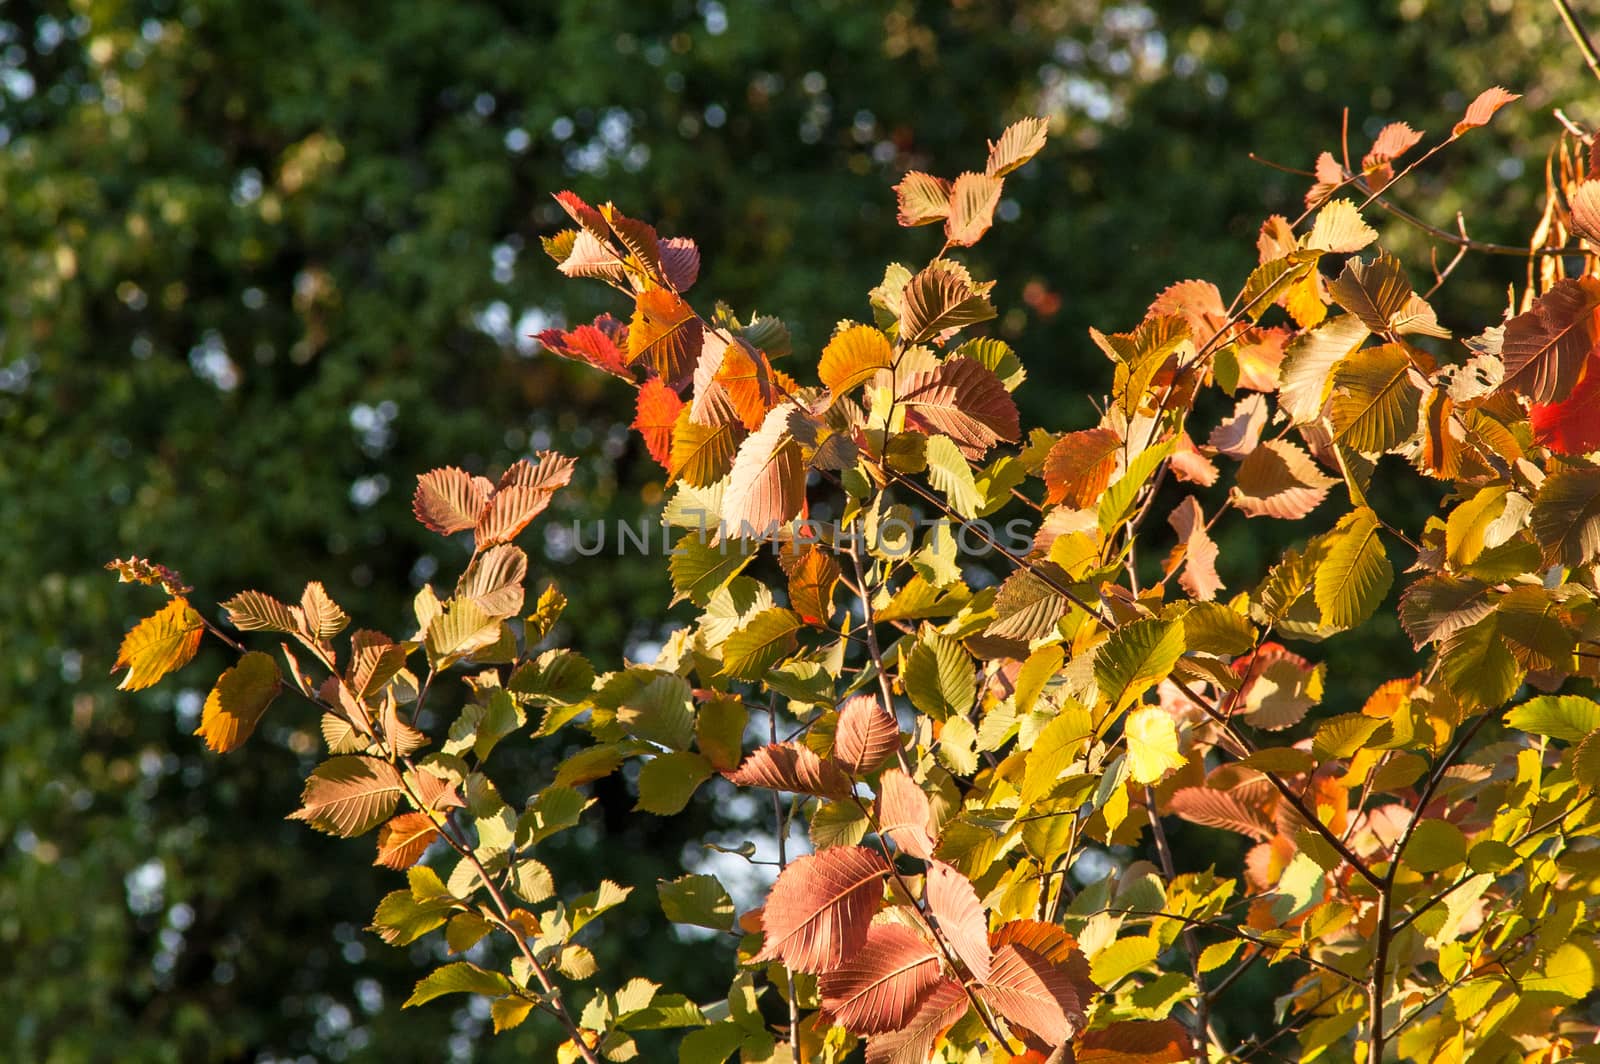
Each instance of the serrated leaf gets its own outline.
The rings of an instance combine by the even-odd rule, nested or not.
[[[871,921],[882,902],[883,882],[890,869],[880,854],[863,847],[837,847],[797,859],[783,870],[769,895],[762,916],[764,946],[754,960],[782,960],[792,971],[818,973],[835,969],[864,944]]]
[[[906,425],[930,435],[942,434],[949,437],[969,456],[977,458],[999,441],[1015,441],[1020,433],[1017,409],[1012,397],[992,371],[970,358],[954,357],[936,366],[911,374],[899,388],[896,402],[907,408]]]
[[[870,928],[861,947],[846,956],[840,966],[823,972],[819,986],[823,1010],[833,1022],[857,1034],[885,1033],[906,1026],[941,977],[941,963],[934,945],[913,929],[900,923],[883,923]]]
[[[203,620],[180,595],[171,599],[161,610],[139,622],[123,639],[111,671],[128,670],[118,686],[119,690],[139,690],[152,686],[168,674],[186,665],[196,654],[204,629]]]
[[[1305,242],[1308,248],[1346,255],[1361,250],[1379,238],[1377,232],[1363,220],[1355,204],[1346,198],[1327,202],[1319,211]]]
[[[1010,173],[1031,160],[1045,146],[1049,124],[1045,118],[1029,116],[1009,125],[999,139],[990,144],[986,170],[987,174],[997,177]]]
[[[1181,621],[1140,620],[1120,627],[1095,651],[1094,674],[1102,697],[1110,703],[1114,714],[1135,702],[1170,673],[1185,650],[1184,628]]]
[[[1320,470],[1302,448],[1287,440],[1271,440],[1263,443],[1249,454],[1239,468],[1236,479],[1236,503],[1247,516],[1297,520],[1306,516],[1323,501],[1329,488],[1338,481]]]
[[[1004,182],[997,176],[967,172],[960,175],[953,184],[949,198],[949,212],[945,221],[946,240],[953,246],[964,247],[976,244],[992,225],[994,212],[999,203]]]
[[[663,912],[670,921],[725,931],[733,927],[735,913],[732,900],[719,880],[715,876],[691,874],[671,881],[658,880],[658,895]]]
[[[1097,502],[1115,472],[1122,445],[1121,437],[1111,429],[1097,428],[1066,434],[1053,444],[1044,461],[1043,474],[1047,489],[1047,503],[1064,503],[1078,509],[1089,508]]]
[[[898,223],[907,228],[935,223],[947,217],[950,210],[950,183],[940,178],[918,171],[908,171],[894,188],[898,206]]]
[[[930,632],[913,647],[905,661],[901,677],[907,694],[916,708],[938,720],[967,713],[972,707],[976,698],[975,668],[972,659],[959,643],[944,636]]]
[[[221,605],[228,614],[229,622],[240,631],[269,631],[291,634],[297,630],[299,626],[289,606],[269,595],[255,591],[243,591]]]
[[[724,674],[741,679],[756,680],[768,669],[793,652],[796,645],[795,633],[806,626],[804,621],[791,610],[776,607],[760,612],[728,637],[723,647]]]
[[[1008,943],[995,949],[990,980],[978,989],[978,995],[1010,1023],[1024,1028],[1050,1047],[1061,1046],[1085,1025],[1084,1008],[1071,981],[1062,970],[1028,948]]]
[[[846,771],[858,776],[875,770],[900,747],[901,733],[898,721],[884,708],[877,697],[869,695],[856,695],[841,703],[834,739],[833,755]]]
[[[1333,376],[1333,393],[1330,413],[1336,441],[1368,454],[1379,453],[1393,449],[1415,436],[1418,425],[1421,391],[1411,379],[1411,358],[1400,344],[1385,344],[1356,351],[1338,363]]]
[[[491,483],[456,467],[443,467],[420,475],[413,499],[413,511],[418,520],[431,531],[445,535],[473,528],[487,506],[492,488]]]
[[[629,325],[627,336],[628,355],[631,365],[644,365],[670,384],[682,382],[692,374],[702,343],[702,325],[691,307],[673,291],[657,288],[640,292],[636,298],[635,312]]]
[[[305,820],[318,830],[345,837],[360,835],[376,827],[390,816],[404,791],[399,772],[389,762],[363,756],[337,756],[319,765],[307,780],[302,797],[302,808],[291,814],[288,819]]]
[[[878,329],[868,325],[856,325],[836,333],[824,348],[818,368],[819,378],[834,397],[842,395],[870,379],[880,370],[890,368],[893,360],[893,352],[887,337]]]
[[[1579,743],[1600,729],[1600,704],[1580,696],[1561,696],[1543,695],[1530,700],[1512,709],[1506,716],[1506,725],[1523,731],[1559,739],[1569,743]]]
[[[1576,568],[1600,557],[1600,467],[1590,465],[1557,471],[1546,477],[1535,498],[1530,520],[1534,534],[1543,550],[1546,563]]]
[[[1171,455],[1176,445],[1175,439],[1168,439],[1145,449],[1130,461],[1124,474],[1110,485],[1099,501],[1097,514],[1100,530],[1108,534],[1119,527],[1131,516],[1140,492],[1163,462]]]
[[[981,502],[978,488],[966,459],[951,438],[935,434],[926,440],[927,478],[931,486],[945,496],[951,508],[958,516],[969,520],[977,517]]]
[[[1326,538],[1326,552],[1316,569],[1313,592],[1323,623],[1340,630],[1353,628],[1367,620],[1376,610],[1393,582],[1393,570],[1378,534],[1379,526],[1376,514],[1364,507],[1344,516]]]
[[[409,868],[419,860],[432,841],[439,837],[438,827],[430,816],[420,812],[408,812],[395,817],[382,825],[377,842],[377,855],[373,864],[400,870]]]
[[[899,333],[901,340],[907,343],[921,343],[958,329],[993,318],[996,312],[987,297],[988,285],[976,286],[965,268],[950,260],[939,259],[910,278],[900,296]]]
[[[1302,335],[1286,346],[1279,372],[1279,393],[1281,407],[1297,425],[1309,423],[1320,418],[1331,384],[1331,375],[1335,366],[1360,348],[1370,334],[1369,326],[1356,314],[1346,314],[1330,319],[1312,331]]]
[[[853,791],[851,781],[834,761],[824,761],[808,748],[797,743],[767,744],[754,751],[735,771],[724,774],[736,786],[753,786],[782,791],[838,798],[848,797]]]
[[[975,979],[980,982],[988,981],[991,974],[992,951],[990,946],[987,917],[971,881],[949,864],[936,860],[929,863],[926,877],[925,896],[929,911],[937,922],[941,934]]]
[[[713,774],[713,768],[710,762],[700,754],[686,751],[676,751],[649,759],[644,764],[638,777],[639,799],[635,809],[659,815],[671,815],[681,812],[700,785]]]

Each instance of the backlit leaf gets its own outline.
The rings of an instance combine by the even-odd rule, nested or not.
[[[930,829],[931,809],[926,792],[902,770],[891,767],[880,776],[877,804],[877,821],[880,832],[891,839],[900,850],[913,856],[926,859],[932,856],[934,838]]]
[[[642,811],[664,816],[673,815],[682,811],[701,784],[713,774],[713,766],[702,754],[686,751],[675,751],[648,759],[642,766],[638,779],[639,799],[635,808]]]
[[[951,187],[949,181],[918,171],[908,171],[894,188],[898,206],[898,222],[901,226],[910,227],[925,225],[943,220],[949,215]]]
[[[820,973],[835,969],[864,945],[873,916],[882,904],[883,882],[890,869],[880,853],[860,846],[833,848],[796,859],[783,870],[769,895],[761,917],[765,944],[755,960],[780,960],[794,971]]]
[[[733,902],[719,880],[711,875],[696,874],[684,876],[672,881],[658,880],[658,894],[663,912],[670,921],[725,931],[733,927],[735,914]]]
[[[1075,1048],[1076,1064],[1181,1064],[1194,1058],[1195,1051],[1189,1031],[1178,1020],[1166,1019],[1157,1021],[1129,1021],[1113,1023],[1104,1028],[1085,1032]],[[1238,940],[1218,945],[1238,946]]]
[[[858,1034],[887,1033],[905,1026],[940,979],[943,970],[935,946],[912,928],[894,922],[871,926],[862,945],[845,957],[841,966],[824,971],[819,983],[822,1007],[832,1021]]]
[[[1334,372],[1331,414],[1335,440],[1368,454],[1391,450],[1413,437],[1417,430],[1421,392],[1412,379],[1412,361],[1403,347],[1396,343],[1358,350],[1339,362]]]
[[[201,616],[181,596],[172,598],[161,610],[139,622],[124,638],[112,668],[113,673],[124,668],[128,669],[118,686],[118,690],[139,690],[152,686],[165,676],[187,664],[197,653],[204,628]]]
[[[636,301],[636,308],[627,332],[628,354],[630,364],[645,365],[670,384],[678,384],[688,379],[693,371],[702,345],[702,325],[691,307],[673,291],[657,288],[639,292]]]
[[[1128,750],[1129,772],[1134,781],[1143,784],[1157,783],[1169,771],[1181,768],[1189,759],[1179,751],[1178,738],[1173,719],[1166,711],[1157,706],[1131,712],[1125,723],[1124,732]]]
[[[375,864],[402,871],[416,864],[428,847],[440,834],[433,819],[424,813],[414,811],[401,814],[385,822],[379,831]]]
[[[900,338],[907,343],[919,343],[937,338],[952,331],[993,318],[996,312],[986,296],[991,284],[975,285],[965,268],[950,260],[941,258],[910,278],[902,294],[899,324]]]
[[[1249,454],[1241,464],[1236,477],[1236,505],[1248,516],[1297,520],[1306,516],[1320,504],[1337,479],[1322,472],[1302,448],[1286,439],[1265,441]]]
[[[1106,428],[1097,428],[1066,434],[1054,443],[1045,458],[1043,475],[1047,488],[1047,503],[1063,503],[1082,510],[1094,506],[1115,472],[1123,441],[1116,432]]]
[[[803,620],[792,611],[784,608],[771,608],[758,614],[727,638],[723,648],[724,673],[741,679],[754,680],[792,651],[796,645],[795,633],[805,626]]]
[[[1510,319],[1500,332],[1491,333],[1486,349],[1500,357],[1504,364],[1504,376],[1497,390],[1519,392],[1537,404],[1559,403],[1567,398],[1577,381],[1583,365],[1600,340],[1600,280],[1588,277],[1562,280],[1537,299],[1531,309]]]
[[[901,739],[900,727],[895,717],[885,710],[876,696],[856,695],[841,703],[834,739],[834,756],[847,771],[858,776],[876,769],[899,748]]]
[[[913,374],[905,383],[896,399],[907,407],[907,425],[929,434],[942,434],[950,437],[969,455],[976,457],[999,441],[1016,441],[1021,433],[1014,399],[992,371],[972,359],[956,356],[932,369]]]
[[[853,789],[851,782],[838,765],[831,761],[823,761],[811,749],[793,742],[766,745],[756,749],[735,771],[724,773],[729,781],[739,786],[752,786],[781,791],[839,798],[850,796]]]
[[[1003,182],[998,176],[964,172],[955,181],[950,192],[949,213],[946,219],[945,229],[948,242],[955,246],[964,247],[974,245],[992,225],[994,212],[999,203]]]
[[[1459,136],[1468,130],[1486,125],[1498,110],[1507,104],[1521,98],[1520,94],[1513,94],[1501,87],[1495,86],[1480,93],[1468,107],[1462,119],[1454,125],[1451,136]]]
[[[800,512],[805,496],[806,468],[803,454],[796,433],[802,430],[805,415],[796,405],[784,404],[769,412],[759,431],[748,436],[738,449],[723,498],[722,522],[724,534],[742,538],[765,539]]]
[[[977,517],[981,503],[979,492],[971,467],[955,443],[947,436],[935,435],[926,439],[925,454],[927,465],[926,474],[930,485],[945,496],[953,512],[960,517],[969,520]]]
[[[1203,512],[1193,496],[1187,496],[1168,517],[1169,523],[1177,533],[1181,555],[1176,550],[1173,559],[1169,561],[1169,568],[1181,564],[1185,567],[1179,578],[1180,585],[1191,598],[1202,601],[1211,601],[1224,586],[1215,568],[1219,550],[1207,531]]]
[[[845,393],[871,378],[881,369],[887,369],[892,365],[893,352],[887,337],[880,330],[869,325],[856,325],[838,332],[824,348],[818,368],[819,378],[835,398]]]
[[[1004,176],[1030,161],[1045,146],[1048,129],[1048,121],[1041,117],[1027,117],[1009,126],[998,140],[990,144],[986,173],[996,177]]]
[[[493,485],[482,477],[475,477],[456,467],[443,467],[419,476],[413,500],[413,511],[418,520],[431,531],[446,535],[475,527],[487,504]]]
[[[225,753],[237,748],[252,734],[259,720],[281,689],[281,675],[274,659],[266,654],[252,651],[242,655],[237,664],[223,672],[204,703],[201,723],[196,731],[213,751]]]
[[[789,594],[791,608],[810,624],[827,625],[833,613],[832,601],[834,591],[841,576],[839,565],[832,555],[818,547],[811,547],[804,552],[789,573]]]
[[[1306,238],[1306,247],[1338,254],[1354,253],[1366,247],[1377,239],[1378,233],[1363,220],[1355,204],[1346,198],[1328,202],[1320,209]]]
[[[664,468],[670,468],[673,434],[673,429],[685,404],[677,392],[658,377],[647,381],[640,387],[637,399],[636,415],[631,427],[640,432],[651,456]]]
[[[451,993],[473,993],[496,997],[512,993],[516,988],[505,975],[497,972],[490,972],[468,962],[461,961],[442,966],[417,983],[411,995],[401,1007],[414,1007]]]
[[[288,819],[305,820],[318,830],[345,837],[360,835],[382,824],[392,813],[404,790],[399,772],[387,761],[361,756],[340,756],[332,758],[318,766],[307,780],[302,797],[302,808],[291,814]]]
[[[1297,425],[1315,421],[1320,417],[1331,386],[1331,376],[1335,365],[1358,349],[1372,331],[1357,314],[1345,314],[1330,319],[1312,331],[1302,335],[1286,346],[1279,374],[1279,391],[1281,406]]]
[[[1025,1029],[1051,1047],[1063,1045],[1085,1024],[1084,1008],[1071,981],[1064,972],[1027,948],[1008,943],[995,950],[991,977],[978,991],[979,996],[1009,1022]]]
[[[1372,331],[1392,334],[1411,333],[1442,338],[1450,334],[1439,326],[1433,311],[1414,291],[1399,260],[1387,253],[1381,253],[1368,263],[1350,259],[1338,278],[1329,284],[1329,291],[1338,303],[1357,317]]]
[[[1506,716],[1506,724],[1523,731],[1551,737],[1570,743],[1582,742],[1588,735],[1600,730],[1600,704],[1580,696],[1554,696],[1546,695],[1534,698],[1512,709]]]
[[[1120,627],[1095,652],[1094,673],[1102,697],[1109,701],[1115,713],[1132,704],[1169,674],[1185,650],[1184,631],[1181,621],[1140,620]]]
[[[939,720],[968,712],[973,706],[976,696],[975,670],[972,659],[959,643],[944,636],[930,633],[913,647],[905,661],[902,676],[907,695],[917,709]]]
[[[987,918],[971,881],[950,865],[940,861],[931,861],[927,869],[925,896],[929,911],[937,922],[940,933],[976,980],[983,983],[990,978],[992,954],[989,939]]]
[[[1378,534],[1379,526],[1375,513],[1364,507],[1344,516],[1326,538],[1326,554],[1317,566],[1314,583],[1314,596],[1324,624],[1340,629],[1350,629],[1363,622],[1373,614],[1393,583],[1393,570]]]
[[[269,631],[291,634],[298,630],[299,624],[289,606],[273,597],[257,591],[242,591],[221,605],[228,614],[230,624],[242,631]]]
[[[938,1039],[966,1014],[970,1003],[960,984],[950,979],[942,979],[928,992],[915,1016],[901,1029],[869,1038],[866,1054],[867,1064],[926,1064]]]

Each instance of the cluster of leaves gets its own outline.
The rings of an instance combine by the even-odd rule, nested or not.
[[[545,242],[564,274],[607,282],[634,302],[632,316],[542,335],[550,351],[591,364],[638,387],[637,428],[674,485],[662,519],[679,533],[669,567],[676,592],[697,611],[651,661],[600,674],[577,653],[543,646],[564,601],[552,584],[525,613],[528,558],[513,542],[571,476],[572,462],[551,453],[515,465],[496,483],[447,467],[418,478],[415,516],[439,535],[472,533],[474,553],[448,599],[424,587],[406,640],[358,629],[317,583],[294,606],[250,590],[223,604],[233,629],[279,634],[287,673],[190,606],[180,577],[137,560],[113,563],[125,578],[163,585],[170,601],[123,642],[124,687],[145,687],[189,661],[207,631],[242,655],[208,697],[199,733],[217,751],[239,747],[286,682],[321,709],[329,757],[311,773],[297,818],[342,837],[377,831],[377,861],[409,876],[376,910],[374,930],[399,946],[441,929],[453,954],[498,933],[517,951],[505,970],[456,959],[422,979],[408,1005],[458,991],[488,995],[497,1030],[544,1011],[567,1030],[563,1060],[631,1059],[639,1031],[684,1027],[683,1061],[843,1060],[863,1038],[868,1061],[1250,1059],[1268,1045],[1223,1046],[1209,1019],[1215,1002],[1257,963],[1277,969],[1279,1035],[1297,1037],[1302,1058],[1555,1060],[1582,1056],[1600,1028],[1581,1006],[1594,990],[1600,707],[1591,697],[1600,655],[1599,283],[1587,248],[1600,244],[1600,161],[1558,182],[1527,290],[1504,322],[1457,346],[1396,258],[1378,251],[1361,208],[1515,97],[1496,88],[1481,95],[1439,145],[1401,166],[1422,135],[1387,126],[1357,168],[1323,155],[1302,216],[1261,226],[1258,265],[1231,302],[1203,280],[1172,285],[1130,332],[1092,335],[1115,371],[1097,426],[1023,434],[1012,394],[1026,375],[1006,342],[963,334],[995,316],[990,288],[948,255],[981,240],[1002,200],[1005,177],[1043,147],[1046,123],[1025,119],[992,143],[983,173],[908,176],[895,188],[904,225],[944,224],[945,246],[919,271],[892,264],[870,296],[871,322],[839,322],[808,385],[773,365],[794,352],[783,323],[719,306],[705,318],[684,298],[700,268],[696,245],[567,192],[557,198],[576,225]],[[569,986],[598,976],[581,934],[632,888],[608,882],[573,897],[536,857],[541,842],[581,821],[589,784],[636,761],[640,812],[670,816],[713,777],[771,796],[780,870],[764,906],[740,914],[716,877],[696,873],[657,886],[668,919],[739,938],[739,963],[726,1000],[698,1004],[639,977],[574,1005]],[[1363,706],[1326,705],[1317,644],[1370,622],[1396,589],[1395,550],[1411,559],[1398,613],[1420,656],[1415,675],[1375,679]],[[587,737],[520,808],[503,798],[487,767],[503,740]],[[1260,570],[1229,558],[1229,599],[1211,529],[1227,514],[1305,525],[1306,539]],[[1238,868],[1177,868],[1169,832],[1229,832],[1253,843]],[[1423,528],[1405,530],[1372,505],[1380,469],[1443,499]],[[442,740],[415,727],[430,690],[452,668],[464,679],[466,703]],[[971,579],[974,544],[1010,571],[997,585]],[[991,521],[1021,513],[1026,542],[1002,543]],[[803,823],[815,852],[789,860],[786,840]]]

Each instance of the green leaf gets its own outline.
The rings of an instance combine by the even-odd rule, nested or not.
[[[688,749],[693,739],[692,692],[687,681],[681,676],[649,669],[636,669],[624,674],[631,683],[624,683],[625,693],[617,706],[617,719],[632,737],[662,744],[676,750]]]
[[[976,689],[974,662],[960,644],[942,635],[926,631],[905,660],[902,677],[907,695],[918,710],[940,721],[967,713],[976,701]]]
[[[1506,723],[1510,726],[1526,732],[1552,737],[1570,743],[1579,743],[1600,728],[1600,704],[1580,696],[1560,696],[1544,695],[1532,699],[1510,710],[1506,717]]]
[[[1335,441],[1369,454],[1387,451],[1410,439],[1417,431],[1421,391],[1411,379],[1411,358],[1401,344],[1385,344],[1380,346],[1358,350],[1339,362],[1333,374],[1333,394],[1330,412]]]
[[[1403,853],[1403,862],[1410,870],[1426,874],[1442,872],[1466,860],[1467,845],[1465,837],[1459,828],[1445,820],[1427,819],[1417,824]]]
[[[417,1006],[451,993],[475,993],[498,997],[512,993],[515,988],[509,979],[501,973],[486,971],[471,963],[462,961],[449,964],[437,969],[417,983],[412,994],[401,1007]]]
[[[1600,556],[1600,467],[1588,466],[1555,472],[1546,477],[1534,501],[1531,517],[1533,531],[1544,551],[1547,564],[1559,564],[1572,568],[1586,564]]]
[[[1526,673],[1500,635],[1498,614],[1492,614],[1477,623],[1454,632],[1439,649],[1441,673],[1451,692],[1468,708],[1498,706],[1513,696]]]
[[[1313,593],[1324,624],[1340,630],[1354,628],[1372,616],[1392,584],[1393,570],[1378,534],[1379,522],[1372,510],[1363,507],[1348,514],[1323,538],[1327,551],[1315,571]]]
[[[1281,875],[1275,889],[1278,896],[1272,903],[1273,917],[1282,924],[1307,911],[1323,899],[1324,891],[1324,871],[1318,863],[1305,853],[1296,853]]]
[[[740,679],[757,680],[769,668],[794,651],[796,644],[795,633],[805,626],[799,615],[787,609],[774,607],[763,611],[727,638],[723,648],[724,674]]]
[[[524,714],[506,690],[496,690],[491,693],[483,716],[476,727],[476,736],[473,746],[474,755],[480,762],[486,759],[500,740],[514,731],[525,722]]]
[[[704,608],[713,594],[723,587],[752,561],[759,547],[756,541],[726,537],[716,544],[709,543],[709,537],[699,532],[690,532],[681,537],[674,546],[669,563],[669,571],[675,593],[673,603],[687,599]]]
[[[552,785],[539,793],[518,820],[515,841],[517,847],[535,845],[560,832],[576,825],[582,812],[594,801],[571,787]]]
[[[1111,710],[1114,715],[1132,704],[1169,674],[1185,650],[1185,633],[1182,621],[1141,620],[1120,627],[1095,651],[1094,674],[1102,696],[1111,703]]]
[[[952,509],[961,517],[970,520],[978,516],[981,499],[972,471],[965,458],[952,440],[942,435],[932,435],[927,440],[926,447],[927,475],[929,483],[946,497]]]
[[[1108,534],[1122,525],[1131,514],[1140,492],[1159,466],[1171,455],[1177,440],[1169,439],[1146,449],[1129,462],[1126,472],[1107,489],[1100,499],[1097,513],[1100,530]]]
[[[727,891],[715,876],[692,874],[670,881],[658,880],[658,894],[663,912],[673,923],[688,924],[723,931],[733,928],[735,912],[733,903]]]
[[[660,815],[672,815],[682,811],[696,790],[715,771],[710,762],[699,753],[679,751],[649,759],[642,765],[638,781],[639,799],[635,809]]]
[[[1158,941],[1147,937],[1121,939],[1111,943],[1096,954],[1091,963],[1091,976],[1095,983],[1109,990],[1127,975],[1143,970],[1153,965],[1160,951]]]

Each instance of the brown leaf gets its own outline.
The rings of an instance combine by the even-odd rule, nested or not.
[[[834,757],[853,775],[858,776],[873,771],[900,747],[901,733],[897,719],[883,708],[878,698],[870,695],[857,695],[845,700],[840,707],[834,740]]]
[[[1372,177],[1372,184],[1378,186],[1386,184],[1392,176],[1393,170],[1390,163],[1407,152],[1422,139],[1423,134],[1403,122],[1394,122],[1383,127],[1368,153],[1364,156],[1361,165],[1362,171]]]
[[[1113,1023],[1104,1028],[1086,1032],[1075,1048],[1076,1064],[1182,1064],[1194,1058],[1195,1051],[1188,1029],[1177,1020],[1167,1019],[1156,1021],[1125,1021]]]
[[[949,203],[950,207],[945,226],[947,241],[953,245],[963,247],[974,245],[992,225],[994,212],[1000,200],[1003,182],[999,177],[968,172],[959,176],[952,187]]]
[[[1579,236],[1595,244],[1600,244],[1600,181],[1590,180],[1580,183],[1570,196],[1571,229]]]
[[[845,957],[841,966],[824,971],[819,982],[822,1010],[837,1024],[857,1034],[879,1034],[905,1027],[941,978],[942,966],[934,945],[912,928],[899,923],[882,923],[869,927],[864,943]]]
[[[1374,332],[1411,333],[1446,339],[1451,333],[1439,325],[1431,307],[1415,293],[1398,259],[1387,253],[1381,253],[1369,262],[1349,260],[1339,277],[1328,285],[1330,293],[1339,304],[1354,314]]]
[[[990,143],[986,171],[988,175],[998,177],[1010,173],[1032,159],[1045,146],[1049,125],[1045,118],[1029,116],[1014,123],[1007,128],[998,140]]]
[[[1514,391],[1540,404],[1559,403],[1568,397],[1577,381],[1584,362],[1600,341],[1600,280],[1586,277],[1578,279],[1563,279],[1535,301],[1532,309],[1507,321],[1495,352],[1503,359],[1505,372],[1497,392]]]
[[[1231,793],[1203,786],[1181,788],[1174,792],[1170,801],[1171,812],[1192,823],[1232,831],[1260,840],[1269,839],[1275,831],[1270,818],[1263,812],[1247,804]]]
[[[440,834],[435,822],[425,813],[413,811],[401,814],[383,824],[378,835],[375,864],[397,870],[403,870],[416,864],[428,847]]]
[[[937,922],[939,931],[975,979],[981,983],[990,980],[992,955],[985,911],[970,880],[955,868],[941,861],[930,861],[927,871],[925,897],[930,912]]]
[[[549,451],[540,451],[537,464],[523,458],[515,463],[502,475],[498,487],[478,521],[475,530],[476,543],[479,550],[496,543],[509,542],[524,530],[530,522],[546,508],[555,492],[570,482],[577,460]]]
[[[796,972],[820,973],[835,969],[864,944],[873,917],[881,905],[884,879],[891,869],[880,853],[860,846],[839,846],[797,859],[782,870],[761,913],[765,945],[755,961],[779,960]]]
[[[772,534],[800,512],[805,499],[806,465],[798,434],[808,431],[807,413],[796,404],[787,403],[770,411],[759,430],[746,438],[737,451],[723,497],[722,523],[725,534],[739,538],[762,538]]]
[[[1051,1048],[1067,1042],[1085,1023],[1083,1006],[1072,983],[1063,971],[1027,948],[1008,943],[995,950],[990,980],[978,989],[979,996],[1009,1022],[1030,1032]]]
[[[1250,517],[1264,516],[1291,520],[1303,518],[1318,506],[1337,479],[1323,473],[1304,450],[1288,440],[1272,440],[1262,444],[1249,454],[1239,468],[1236,479],[1237,506]]]
[[[877,800],[877,819],[880,832],[891,840],[902,852],[924,859],[931,858],[934,847],[934,838],[930,830],[931,810],[927,795],[914,780],[899,768],[890,768],[881,775]]]
[[[918,171],[909,171],[894,188],[898,205],[898,223],[906,228],[930,224],[943,220],[949,215],[951,187],[949,181]]]
[[[681,293],[691,288],[697,279],[701,261],[698,247],[691,238],[672,237],[660,241],[661,267],[666,281],[672,288]]]
[[[1208,447],[1236,459],[1241,459],[1253,451],[1267,422],[1268,410],[1265,396],[1258,394],[1252,394],[1239,400],[1232,415],[1225,419],[1213,430],[1208,439]]]
[[[943,338],[964,327],[994,318],[996,312],[986,296],[993,283],[975,284],[964,266],[947,259],[938,259],[911,278],[901,295],[900,338],[904,343],[919,343]]]
[[[365,756],[337,756],[319,765],[307,780],[302,799],[302,808],[291,814],[287,819],[305,820],[319,830],[344,837],[360,835],[379,825],[389,817],[404,791],[400,774],[389,762]]]
[[[1175,549],[1167,567],[1169,572],[1182,563],[1185,569],[1179,579],[1180,585],[1191,598],[1201,601],[1211,601],[1224,586],[1216,571],[1215,565],[1219,554],[1218,548],[1206,529],[1204,515],[1194,496],[1187,496],[1170,514],[1168,520],[1179,536],[1179,548]]]
[[[413,502],[413,513],[423,525],[436,533],[447,535],[474,527],[487,506],[492,484],[480,477],[475,477],[456,467],[443,467],[419,476]]]
[[[853,789],[851,782],[838,765],[830,761],[824,762],[810,749],[796,742],[765,745],[752,752],[735,771],[723,773],[736,786],[752,786],[795,793],[803,793],[823,797],[844,798],[849,796]]]
[[[1020,432],[1017,408],[1010,394],[992,371],[973,359],[958,357],[910,376],[896,400],[907,407],[907,426],[929,434],[948,435],[968,457],[979,457],[998,441],[1016,441]]]
[[[299,623],[290,607],[273,597],[257,591],[242,591],[221,606],[228,613],[230,624],[242,631],[269,631],[291,634],[298,629]]]

